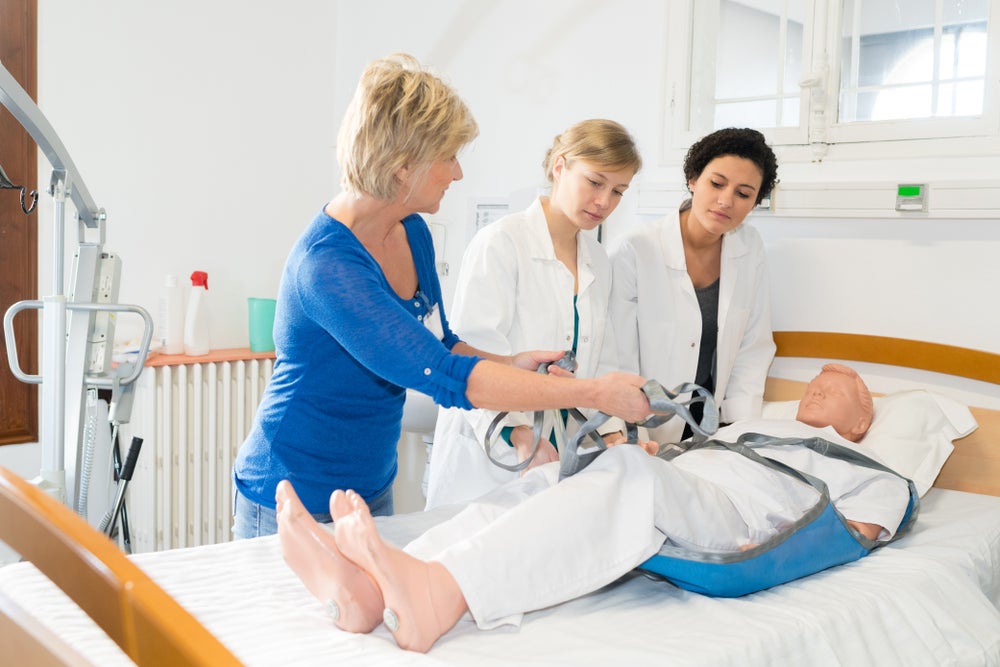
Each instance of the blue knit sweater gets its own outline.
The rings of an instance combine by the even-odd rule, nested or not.
[[[465,395],[467,379],[478,358],[449,353],[458,340],[444,317],[431,237],[426,224],[418,214],[403,219],[420,286],[416,295],[402,300],[389,285],[379,265],[346,226],[321,212],[298,240],[285,265],[278,294],[274,332],[276,362],[252,428],[237,457],[233,470],[237,487],[245,497],[265,507],[275,508],[274,491],[279,480],[289,478],[309,512],[327,512],[329,495],[335,488],[353,489],[369,501],[389,488],[397,472],[397,448],[406,386],[427,394],[442,406],[472,407]],[[440,318],[437,335],[423,323]]]

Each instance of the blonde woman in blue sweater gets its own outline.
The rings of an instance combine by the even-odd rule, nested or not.
[[[592,407],[633,420],[643,419],[650,408],[640,389],[643,378],[619,372],[588,381],[535,373],[538,364],[559,358],[563,351],[490,354],[464,343],[451,331],[444,313],[430,234],[420,213],[435,213],[448,186],[463,175],[456,153],[478,134],[476,123],[465,104],[452,89],[409,56],[397,55],[372,62],[364,72],[341,126],[337,144],[343,190],[324,206],[291,251],[282,275],[275,320],[276,363],[253,426],[234,463],[234,536],[243,538],[276,533],[274,495],[279,480],[292,480],[310,514],[327,522],[329,488],[355,488],[377,515],[393,513],[392,485],[397,469],[396,452],[406,388],[418,389],[443,406],[508,410]]]

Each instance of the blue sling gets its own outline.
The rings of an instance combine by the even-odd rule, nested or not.
[[[819,453],[867,467],[896,474],[886,467],[854,450],[819,438],[801,439],[793,438],[779,439],[748,432],[734,444],[713,440],[692,444],[686,451],[698,448],[726,448],[813,486],[820,493],[817,502],[801,518],[766,541],[745,551],[729,552],[701,552],[666,543],[658,553],[640,565],[640,569],[663,578],[684,589],[716,597],[738,597],[812,574],[831,567],[856,560],[900,537],[912,524],[918,514],[919,498],[913,481],[907,480],[910,495],[909,504],[900,525],[891,540],[872,541],[849,526],[831,502],[826,484],[819,479],[755,452],[753,446],[774,445],[807,447]],[[672,458],[683,451],[676,451],[665,458]]]

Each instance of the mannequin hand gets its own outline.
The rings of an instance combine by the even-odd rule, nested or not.
[[[620,431],[606,434],[603,437],[606,447],[610,447],[622,444],[628,444],[626,436]],[[655,456],[659,451],[659,444],[654,441],[639,441],[637,444],[651,456]]]
[[[533,438],[533,430],[526,426],[518,426],[513,429],[510,440],[516,451],[518,462],[522,462],[530,457],[534,445]],[[521,476],[529,470],[543,464],[559,460],[558,452],[547,439],[540,439],[538,449],[533,461],[521,472]]]
[[[606,446],[611,447],[617,445],[626,443],[627,439],[624,433],[620,431],[604,434],[602,437]]]
[[[871,540],[877,540],[883,528],[882,526],[876,524],[847,520],[848,524],[867,538]]]
[[[652,441],[640,441],[638,444],[651,456],[656,456],[659,452],[660,447],[658,442]]]

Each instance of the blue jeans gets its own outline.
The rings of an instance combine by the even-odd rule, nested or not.
[[[249,500],[238,491],[234,484],[233,498],[233,533],[234,539],[244,539],[277,534],[276,509],[266,507]],[[394,512],[393,494],[391,485],[386,491],[368,503],[372,516],[391,516]],[[329,512],[312,513],[313,518],[322,523],[332,523],[332,518]]]

